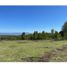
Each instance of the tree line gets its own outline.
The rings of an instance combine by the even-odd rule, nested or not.
[[[52,28],[50,34],[49,32],[41,31],[43,32],[33,31],[35,32],[31,34],[27,34],[26,36],[25,32],[22,33],[21,38],[23,40],[51,40],[49,39],[60,40],[67,39],[67,20],[62,27],[61,31],[59,32],[53,29]]]
[[[41,32],[35,31],[32,33],[27,34],[27,33],[24,32],[20,35],[16,36],[17,35],[0,35],[0,40],[51,40],[49,39],[58,40],[62,40],[67,39],[67,20],[62,27],[61,31],[59,32],[53,29],[51,29],[51,32],[47,32],[43,31]]]

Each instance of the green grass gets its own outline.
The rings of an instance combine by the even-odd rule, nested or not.
[[[4,62],[9,61],[7,62],[14,61],[19,61],[17,62],[22,61],[24,61],[20,58],[34,57],[39,57],[43,56],[46,52],[50,52],[50,51],[55,49],[58,48],[62,47],[63,45],[67,45],[67,41],[55,41],[45,40],[33,41],[27,40],[23,40],[25,41],[1,41],[0,44],[0,59],[1,63],[3,60]],[[56,57],[51,58],[53,59]],[[50,60],[53,61],[55,60]]]

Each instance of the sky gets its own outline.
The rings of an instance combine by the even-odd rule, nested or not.
[[[56,29],[54,30],[60,31],[65,21],[67,21],[67,6],[0,6],[0,32],[3,32],[1,33],[6,32],[28,32],[39,31],[39,32],[43,31],[50,32],[52,28],[53,29]]]

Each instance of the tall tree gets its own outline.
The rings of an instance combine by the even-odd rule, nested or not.
[[[36,40],[38,39],[38,31],[34,31],[33,35],[33,39]]]
[[[54,39],[54,29],[51,29],[51,38]]]
[[[61,36],[63,40],[64,37],[64,33],[65,32],[61,31],[59,33]]]
[[[67,21],[66,21],[63,26],[62,29],[62,30],[64,34],[64,39],[67,39]]]
[[[42,31],[42,39],[46,39],[46,35],[45,31]]]
[[[59,34],[56,30],[54,34],[54,39],[57,40],[61,40],[61,37],[60,32]]]
[[[21,39],[24,40],[25,40],[25,32],[23,32],[21,36]]]

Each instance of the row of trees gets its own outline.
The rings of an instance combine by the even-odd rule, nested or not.
[[[23,40],[44,40],[49,39],[47,40],[51,39],[58,40],[67,39],[67,22],[65,22],[63,26],[62,27],[62,28],[60,32],[56,31],[53,29],[52,29],[50,33],[43,31],[42,32],[34,31],[34,33],[30,34],[25,34],[25,32],[22,33],[21,38]]]
[[[59,32],[55,31],[54,30],[53,28],[51,31],[51,33],[50,33],[43,31],[42,32],[34,31],[34,33],[30,34],[25,34],[25,32],[22,33],[21,38],[23,40],[46,40],[53,39],[58,40],[62,39],[61,34]]]
[[[41,31],[43,32],[34,31],[34,33],[27,34],[24,32],[20,35],[19,36],[11,35],[2,35],[0,36],[0,40],[48,40],[52,39],[56,40],[67,39],[67,23],[66,21],[62,27],[62,29],[59,33],[57,30],[56,32],[53,28],[49,34],[49,32]]]

